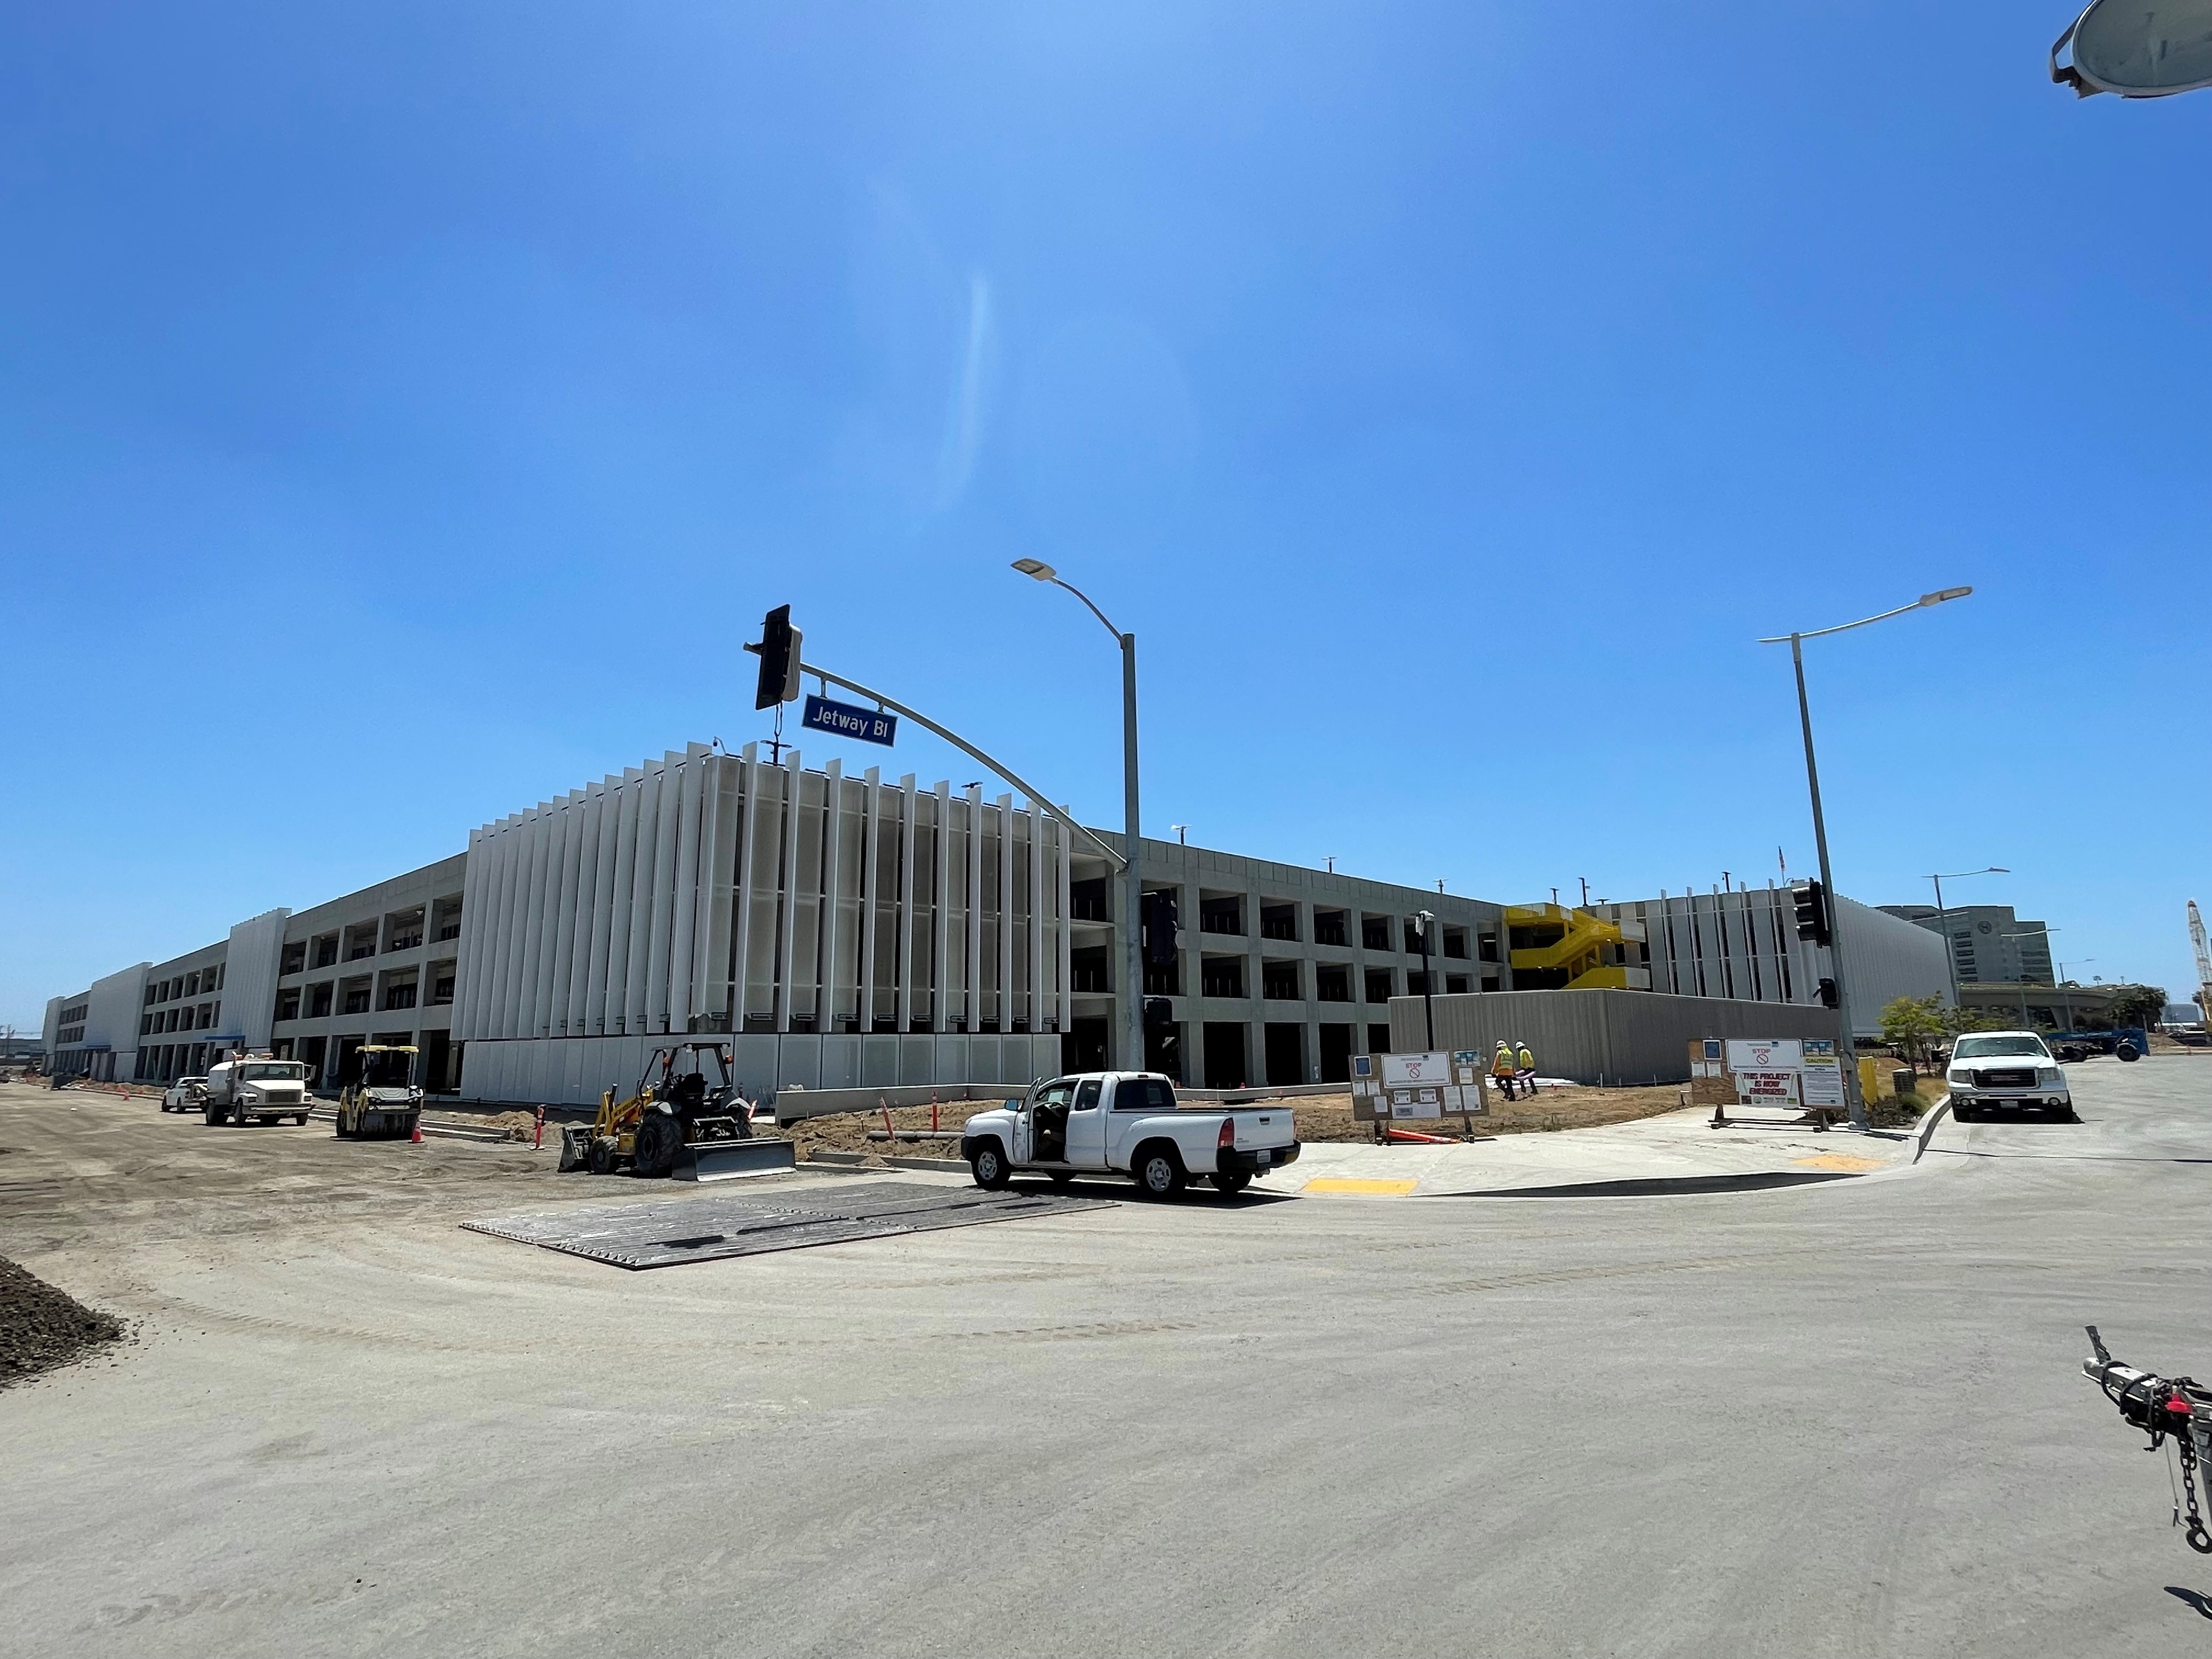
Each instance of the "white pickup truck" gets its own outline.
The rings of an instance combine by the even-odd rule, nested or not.
[[[1155,1073],[1101,1072],[1062,1077],[1035,1084],[1025,1097],[969,1119],[960,1145],[978,1187],[1003,1188],[1015,1172],[1038,1171],[1062,1182],[1086,1174],[1120,1173],[1131,1176],[1148,1198],[1173,1198],[1193,1176],[1203,1176],[1224,1194],[1242,1192],[1255,1177],[1295,1161],[1300,1152],[1289,1104],[1192,1110],[1178,1105],[1171,1079]]]

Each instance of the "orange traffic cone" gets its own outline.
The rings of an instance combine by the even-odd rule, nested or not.
[[[414,1122],[410,1137],[410,1144],[420,1145],[424,1142],[419,1116]]]

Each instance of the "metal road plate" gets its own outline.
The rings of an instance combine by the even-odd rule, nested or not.
[[[1114,1200],[1012,1190],[996,1192],[904,1182],[872,1182],[799,1194],[750,1194],[717,1193],[665,1201],[591,1206],[464,1222],[463,1228],[632,1269],[641,1269],[1045,1215],[1081,1212],[1113,1206]]]

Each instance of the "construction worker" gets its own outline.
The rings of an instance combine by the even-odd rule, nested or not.
[[[1515,1098],[1514,1081],[1516,1067],[1515,1054],[1505,1039],[1498,1041],[1491,1070],[1494,1083],[1508,1102]]]
[[[1536,1089],[1534,1056],[1524,1040],[1517,1044],[1516,1071],[1519,1078],[1524,1085],[1527,1094],[1532,1098]]]

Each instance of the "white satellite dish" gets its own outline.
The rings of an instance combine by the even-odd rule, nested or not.
[[[2109,91],[2130,99],[2157,97],[2212,87],[2212,0],[2094,0],[2051,49],[2051,75],[2055,82],[2072,86],[2081,97]],[[2072,41],[2072,64],[2061,66],[2057,54]]]

